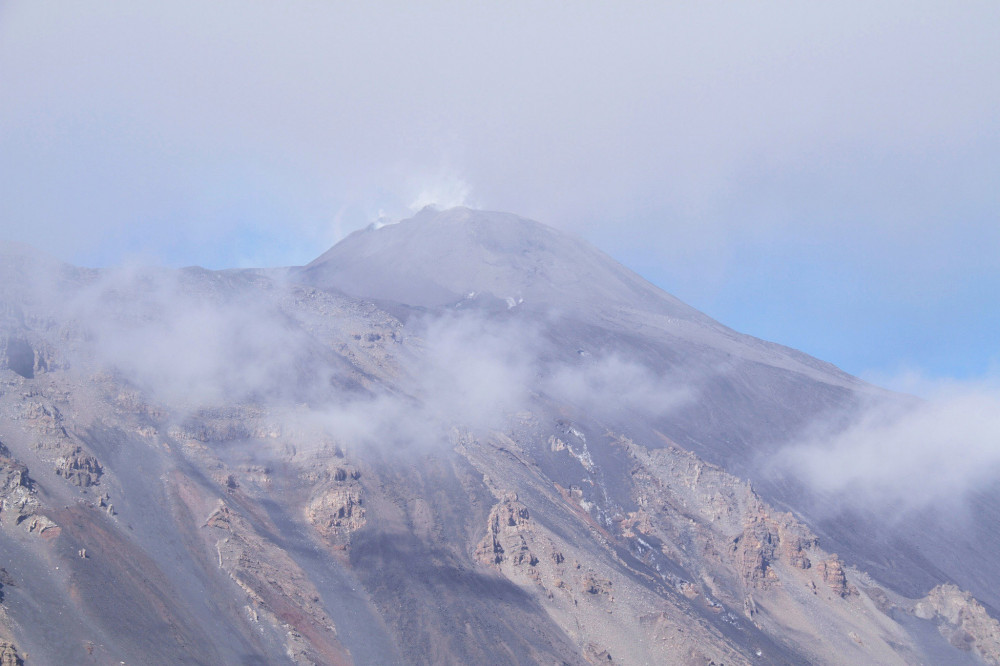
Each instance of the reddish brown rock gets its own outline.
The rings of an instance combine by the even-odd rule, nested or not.
[[[487,520],[487,534],[478,545],[475,554],[476,559],[486,564],[499,565],[509,556],[515,564],[529,563],[532,567],[539,561],[530,551],[523,536],[516,534],[519,528],[528,524],[530,520],[530,514],[527,508],[517,500],[516,494],[507,494],[502,501],[492,508]],[[505,549],[503,541],[508,541]]]
[[[362,528],[367,522],[364,502],[363,489],[359,481],[361,472],[350,465],[340,464],[303,477],[309,482],[315,484],[311,498],[304,510],[306,518],[326,541],[338,549],[346,548],[352,533]]]
[[[772,531],[766,521],[758,517],[753,517],[745,527],[743,533],[734,539],[731,549],[731,555],[736,563],[737,569],[743,580],[751,587],[765,588],[778,578],[769,565],[775,557],[776,547],[778,543],[778,535]]]
[[[817,570],[828,587],[841,597],[846,597],[852,594],[856,594],[856,589],[848,584],[845,571],[837,555],[833,554],[828,560],[821,562],[817,565]]]
[[[1000,664],[1000,622],[989,615],[985,609],[969,592],[961,590],[956,586],[947,584],[935,587],[914,608],[914,614],[923,619],[936,621],[940,632],[954,646],[962,650],[975,652],[988,664]]]

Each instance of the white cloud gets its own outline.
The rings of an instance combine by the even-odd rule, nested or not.
[[[279,283],[266,288],[242,288],[228,284],[229,276],[205,273],[184,274],[176,271],[132,266],[103,271],[95,281],[76,291],[53,291],[45,296],[83,332],[83,344],[75,353],[74,365],[112,369],[160,403],[184,411],[254,400],[280,405],[323,395],[339,371],[324,357],[324,350],[280,306],[285,287]]]
[[[921,379],[918,383],[929,399],[873,406],[847,427],[815,436],[779,451],[772,462],[780,473],[794,476],[822,495],[832,495],[841,503],[893,514],[902,511],[916,511],[938,506],[959,506],[968,495],[995,481],[1000,473],[1000,386],[995,382],[940,382],[934,388],[929,380]],[[916,386],[912,375],[904,383]]]
[[[586,413],[605,418],[616,418],[633,414],[646,417],[659,417],[682,405],[694,397],[691,390],[692,383],[678,376],[661,376],[642,364],[612,354],[588,359],[578,365],[559,365],[549,368],[541,384],[542,390],[557,400],[572,405]]]
[[[532,408],[540,396],[608,421],[636,415],[659,417],[691,397],[683,380],[659,375],[640,363],[615,355],[575,358],[565,362],[536,324],[518,318],[459,311],[410,317],[404,329],[405,341],[388,346],[390,383],[375,381],[364,392],[347,388],[348,366],[331,348],[330,340],[314,338],[308,332],[316,323],[301,319],[291,306],[293,286],[250,275],[129,267],[103,271],[77,290],[38,287],[38,301],[71,319],[80,334],[71,365],[86,371],[111,369],[179,420],[197,412],[248,402],[267,408],[269,418],[293,431],[322,431],[343,446],[417,450],[446,445],[453,427],[480,433],[508,428],[512,416]]]

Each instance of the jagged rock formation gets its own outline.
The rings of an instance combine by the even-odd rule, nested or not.
[[[542,525],[531,518],[531,512],[515,493],[496,489],[499,501],[490,512],[486,525],[486,535],[476,548],[475,555],[480,562],[495,569],[512,582],[540,597],[548,615],[577,643],[580,652],[588,663],[665,663],[680,661],[707,663],[713,659],[721,663],[750,663],[752,655],[732,644],[707,620],[690,616],[686,601],[669,592],[649,590],[637,576],[637,571],[620,565],[610,539],[601,544],[596,553],[579,542]],[[477,454],[470,454],[474,464],[498,471],[494,464]],[[553,488],[549,500],[564,503],[564,499]],[[606,539],[611,535],[598,533],[590,538]],[[577,511],[571,505],[564,508],[572,515]]]
[[[246,519],[231,510],[221,499],[216,508],[205,521],[204,527],[212,533],[220,570],[224,570],[247,596],[246,615],[254,623],[266,622],[286,635],[286,654],[295,664],[344,663],[348,661],[346,653],[337,639],[336,628],[322,606],[318,592],[306,575],[284,551],[258,534]]]
[[[923,599],[916,604],[914,612],[917,617],[935,622],[943,636],[948,639],[950,644],[962,650],[973,651],[989,664],[1000,664],[1000,622],[989,615],[983,607],[967,592],[961,590],[953,585],[941,585],[936,587]]]
[[[58,525],[42,512],[42,507],[35,491],[34,484],[29,475],[27,467],[12,457],[9,450],[0,441],[0,524],[7,526],[21,526],[30,533],[40,535],[49,530],[58,530]]]
[[[37,505],[37,501],[32,493],[32,484],[28,472],[27,467],[11,458],[9,449],[0,442],[0,521],[19,523],[29,516]]]
[[[850,594],[856,594],[857,590],[848,584],[846,574],[842,564],[834,553],[827,561],[821,562],[816,566],[823,580],[831,590],[841,597],[846,597]]]
[[[344,548],[349,541],[350,534],[362,528],[366,523],[363,493],[359,480],[361,476],[361,471],[348,465],[341,466],[337,465],[332,470],[328,469],[312,481],[314,490],[311,498],[305,508],[305,518],[327,542],[338,548]]]
[[[87,487],[98,484],[103,470],[100,464],[94,456],[86,453],[80,446],[76,446],[59,457],[56,462],[56,474],[63,477],[76,486]]]
[[[526,562],[532,567],[538,564],[538,558],[531,553],[525,540],[518,529],[528,524],[529,518],[528,509],[517,501],[516,494],[511,493],[505,496],[502,501],[491,510],[487,526],[487,535],[476,549],[476,558],[485,564],[501,565],[506,560],[510,560],[513,564],[520,565]],[[556,564],[561,564],[564,559],[561,553],[554,552],[550,555]]]
[[[21,658],[15,646],[11,643],[4,641],[0,641],[0,666],[22,666],[24,662]]]
[[[460,210],[426,211],[401,225],[357,233],[305,268],[284,270],[111,272],[76,269],[20,249],[0,252],[0,546],[8,559],[0,571],[0,664],[13,663],[174,663],[532,663],[601,664],[998,663],[998,627],[989,598],[999,577],[981,548],[947,559],[926,527],[902,535],[889,524],[873,539],[831,520],[811,520],[793,491],[757,476],[754,460],[820,415],[841,414],[888,395],[804,354],[740,335],[670,297],[580,241],[514,216]],[[972,594],[949,583],[973,561],[986,563],[968,579]],[[987,521],[977,543],[990,544],[996,525]],[[905,544],[919,537],[925,558]]]

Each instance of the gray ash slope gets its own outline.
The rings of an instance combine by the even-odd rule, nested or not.
[[[816,499],[794,481],[765,475],[761,461],[816,420],[846,419],[868,403],[898,399],[797,351],[736,333],[668,295],[581,241],[516,215],[458,209],[423,212],[400,224],[354,233],[308,266],[287,270],[95,271],[68,267],[26,248],[6,246],[0,254],[0,473],[0,652],[35,663],[220,663],[999,663],[1000,627],[980,602],[997,605],[996,522],[943,538],[933,525],[883,525],[876,516],[813,514]]]
[[[617,426],[638,431],[650,426],[711,462],[752,480],[772,502],[808,516],[833,549],[911,595],[921,594],[939,582],[954,581],[971,589],[995,611],[1000,609],[1000,561],[991,554],[1000,546],[1000,524],[994,507],[1000,506],[1000,492],[996,488],[975,499],[969,519],[957,522],[930,512],[887,520],[854,508],[839,515],[828,506],[837,499],[814,496],[794,478],[776,478],[769,468],[770,455],[817,423],[847,423],[859,410],[883,402],[909,403],[912,398],[888,393],[802,352],[733,331],[644,280],[589,244],[550,227],[506,213],[477,211],[461,207],[445,211],[427,209],[401,224],[358,231],[303,268],[298,279],[320,287],[410,308],[505,308],[514,302],[518,316],[542,322],[559,349],[620,353],[693,388],[698,398],[660,419],[624,417]]]
[[[823,410],[841,410],[868,399],[887,395],[830,365],[797,351],[733,331],[659,289],[583,241],[536,222],[508,214],[457,208],[441,212],[429,208],[400,224],[356,232],[295,274],[296,279],[320,288],[374,300],[406,317],[406,309],[484,310],[538,323],[557,342],[556,349],[566,355],[619,352],[646,365],[659,374],[673,374],[701,384],[700,400],[683,414],[675,414],[668,435],[693,446],[714,462],[746,468],[764,447],[778,445]]]

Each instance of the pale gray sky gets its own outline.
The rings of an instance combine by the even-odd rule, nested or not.
[[[582,234],[645,276],[733,327],[804,349],[855,372],[917,370],[933,375],[983,375],[999,360],[1000,307],[1000,4],[993,2],[905,2],[471,3],[59,2],[0,0],[0,237],[30,242],[74,263],[105,265],[136,255],[173,265],[235,266],[303,263],[381,212],[399,218],[416,202],[464,203],[519,213]]]

